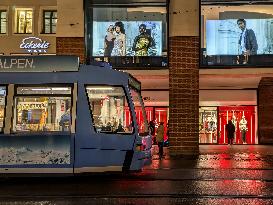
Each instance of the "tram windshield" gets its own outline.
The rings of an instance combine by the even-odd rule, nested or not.
[[[127,99],[123,87],[105,86],[87,86],[86,88],[89,100],[90,107],[92,112],[93,122],[95,128],[97,132],[112,133],[132,133],[133,131],[132,121],[130,113],[129,114],[125,111],[129,110]]]
[[[130,88],[130,91],[134,105],[136,114],[138,129],[139,127],[139,134],[143,134],[143,135],[148,133],[148,126],[146,114],[144,106],[140,92],[139,92],[132,88]]]

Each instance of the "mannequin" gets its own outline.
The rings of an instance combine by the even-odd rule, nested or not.
[[[247,126],[247,122],[244,115],[243,114],[241,121],[240,119],[239,127],[242,137],[243,144],[246,144],[246,133],[248,129]]]

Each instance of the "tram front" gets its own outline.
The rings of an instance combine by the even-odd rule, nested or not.
[[[147,119],[145,110],[144,105],[141,94],[141,83],[131,76],[129,78],[129,88],[134,108],[133,116],[135,124],[134,127],[136,130],[136,136],[137,134],[134,146],[134,152],[131,167],[130,165],[130,170],[138,170],[142,168],[143,166],[151,163],[152,157],[151,151],[152,145],[152,137],[150,132],[149,132]]]

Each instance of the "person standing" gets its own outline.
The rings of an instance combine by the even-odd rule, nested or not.
[[[159,152],[159,156],[160,160],[163,156],[163,152],[164,138],[164,122],[160,122],[160,124],[158,128],[157,127],[156,135],[156,139],[158,144]]]
[[[115,38],[114,31],[114,26],[112,25],[110,25],[107,30],[107,33],[104,39],[104,56],[106,57],[110,57],[113,49],[114,47],[114,41],[116,37]]]
[[[124,25],[122,22],[116,22],[115,25],[115,35],[114,46],[112,51],[111,56],[125,56],[126,54],[126,44],[125,46],[126,41],[126,37]]]
[[[251,29],[247,29],[246,27],[246,23],[245,19],[238,19],[237,22],[237,24],[239,28],[243,32],[241,32],[238,44],[239,44],[239,50],[241,51],[240,55],[242,55],[246,58],[243,60],[243,64],[249,63],[248,62],[248,57],[251,55],[257,55],[258,46],[255,34],[253,30]]]
[[[135,37],[134,42],[132,49],[135,53],[136,56],[148,56],[148,51],[150,47],[154,47],[155,45],[154,39],[152,38],[150,34],[147,33],[146,25],[145,24],[141,24],[139,27],[139,35]]]
[[[235,127],[231,120],[229,120],[227,126],[226,124],[226,128],[228,139],[228,144],[233,144],[234,135],[235,131]]]

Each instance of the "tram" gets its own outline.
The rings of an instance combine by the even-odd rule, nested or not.
[[[48,67],[51,71],[43,69],[37,72],[39,64],[35,65],[35,57],[5,57],[5,67],[1,56],[2,65],[0,69],[0,174],[6,174],[51,174],[55,173],[64,174],[75,174],[95,172],[120,172],[128,170],[141,170],[144,165],[151,162],[151,152],[152,140],[149,134],[144,105],[140,93],[140,83],[128,73],[111,69],[108,65],[101,66],[85,65],[78,66],[76,70],[62,71],[54,69],[53,61],[47,60],[48,64],[39,65]],[[141,124],[134,111],[136,106],[142,107],[142,113]],[[18,62],[22,64],[18,71]],[[27,64],[23,68],[23,62]],[[20,58],[24,60],[19,62]]]

